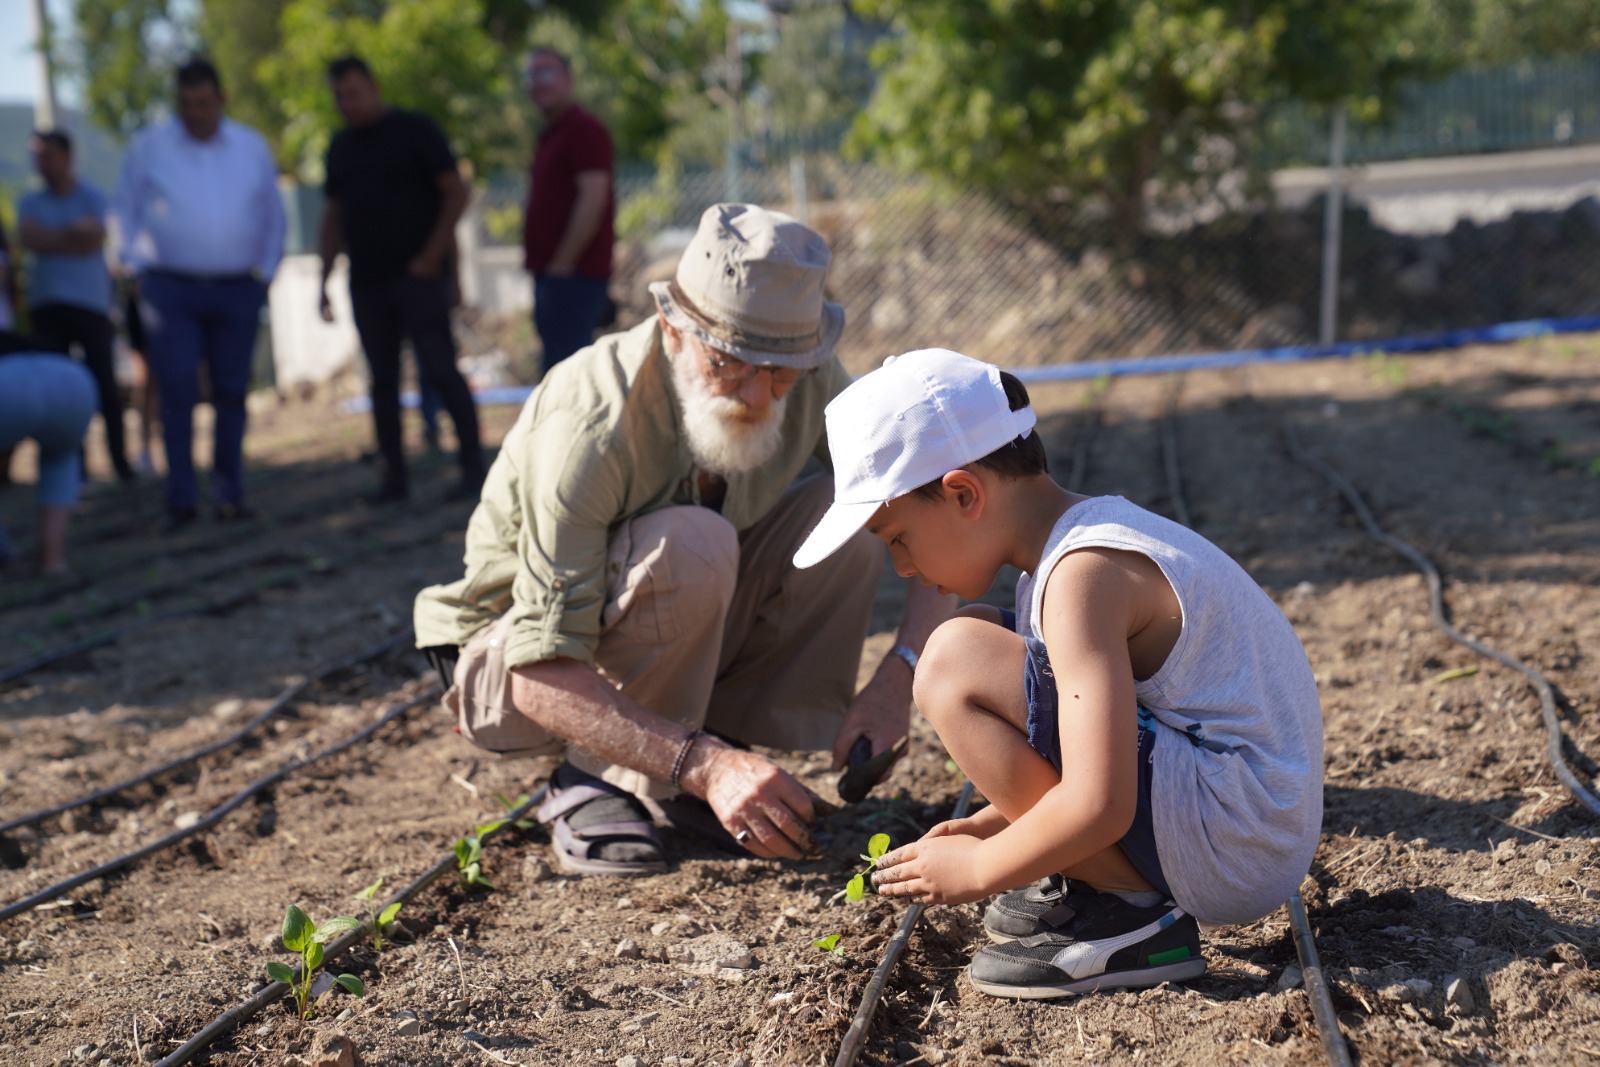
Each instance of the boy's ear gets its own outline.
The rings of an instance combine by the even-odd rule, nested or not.
[[[986,496],[981,480],[965,469],[957,469],[944,475],[940,482],[948,498],[953,500],[958,508],[965,514],[970,513],[974,518],[981,512]]]

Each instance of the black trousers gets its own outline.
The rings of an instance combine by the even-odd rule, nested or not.
[[[385,466],[384,479],[387,486],[404,487],[406,483],[399,400],[402,339],[410,337],[421,373],[432,382],[453,422],[460,445],[458,457],[463,473],[479,478],[485,470],[475,404],[468,387],[455,362],[456,353],[449,318],[450,294],[446,279],[422,279],[410,277],[350,283],[354,319],[371,372],[371,402],[377,444]]]
[[[59,303],[37,305],[30,309],[33,332],[43,339],[65,346],[78,345],[82,351],[85,364],[96,382],[110,460],[119,478],[132,478],[132,471],[125,453],[123,405],[115,374],[113,349],[114,329],[108,315],[91,309]]]

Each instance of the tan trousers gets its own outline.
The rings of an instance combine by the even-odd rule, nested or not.
[[[800,572],[791,565],[792,555],[832,501],[832,478],[823,474],[796,483],[771,513],[740,536],[722,516],[697,505],[668,508],[623,522],[610,541],[607,564],[608,585],[595,666],[635,702],[665,718],[689,727],[705,726],[747,743],[787,749],[828,749],[852,696],[883,558],[880,541],[864,531],[818,566]],[[670,785],[601,759],[550,734],[514,707],[502,650],[510,616],[488,626],[464,646],[445,702],[465,736],[484,749],[509,755],[564,754],[575,766],[640,796],[671,796]]]

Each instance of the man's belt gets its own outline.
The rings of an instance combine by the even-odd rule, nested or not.
[[[225,284],[260,280],[256,271],[222,273],[185,271],[161,266],[151,266],[144,270],[145,275],[202,284]]]

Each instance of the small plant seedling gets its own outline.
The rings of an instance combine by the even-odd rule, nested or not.
[[[868,852],[859,857],[867,863],[864,870],[854,875],[847,884],[846,895],[849,900],[856,901],[863,899],[866,894],[867,876],[876,866],[876,862],[890,849],[890,838],[888,834],[878,833],[869,838]]]
[[[813,941],[814,946],[841,958],[845,955],[839,934],[831,934]]]
[[[313,1001],[311,995],[314,979],[324,959],[324,944],[338,934],[360,927],[360,923],[352,917],[344,916],[333,918],[316,927],[304,911],[292,904],[287,907],[280,937],[285,948],[301,955],[300,975],[297,981],[291,968],[279,962],[269,962],[266,966],[269,979],[289,985],[296,1001],[298,1017],[304,1020],[309,1019],[324,993]],[[364,997],[364,986],[360,979],[350,974],[342,974],[333,978],[333,983],[358,997]]]
[[[375,894],[382,885],[384,880],[380,878],[357,894],[356,899],[365,901],[372,930],[374,951],[382,952],[382,931],[393,923],[402,906],[402,902],[396,901],[379,911],[376,904]]]
[[[496,791],[493,795],[505,810],[509,813],[528,803],[530,799],[529,793],[521,793],[514,801],[507,798],[503,793]],[[525,818],[519,818],[512,823],[517,829],[526,831],[534,828],[536,824],[533,820]]]
[[[464,884],[469,888],[478,887],[493,889],[494,885],[482,873],[482,850],[480,835],[497,827],[501,823],[488,823],[478,829],[475,834],[457,840],[453,846],[458,863],[458,869]]]

